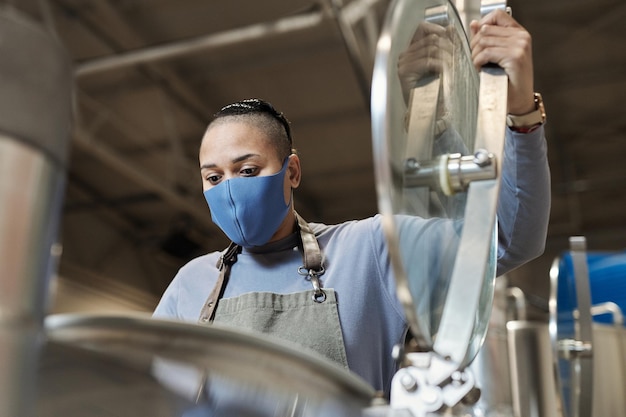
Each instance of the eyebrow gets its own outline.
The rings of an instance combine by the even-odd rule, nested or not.
[[[258,154],[253,153],[249,153],[238,157],[231,160],[231,163],[235,164],[251,158],[254,157],[260,157],[260,155]],[[214,168],[217,166],[214,162],[209,164],[204,164],[200,166],[200,169]]]

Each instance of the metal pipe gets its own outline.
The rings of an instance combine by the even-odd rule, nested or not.
[[[613,324],[619,328],[624,325],[624,319],[622,311],[618,304],[609,301],[607,302],[592,306],[590,311],[592,316],[607,314],[612,314],[613,320]]]
[[[197,37],[185,40],[138,49],[114,55],[89,60],[77,65],[75,69],[75,77],[81,77],[130,66],[177,58],[186,55],[237,44],[311,29],[319,25],[324,20],[324,13],[320,11],[288,17],[271,22],[260,23],[237,29]],[[350,3],[343,9],[345,21],[350,25],[364,17],[380,0],[358,0]]]
[[[368,109],[370,105],[370,86],[371,82],[368,75],[369,71],[364,66],[366,59],[364,57],[353,29],[352,25],[347,23],[343,16],[341,8],[340,0],[327,0],[325,1],[336,24],[340,32],[343,42],[356,77],[356,80],[365,103]],[[366,60],[371,61],[371,59]]]
[[[254,24],[243,28],[201,36],[189,39],[156,46],[143,48],[87,61],[76,66],[75,71],[76,78],[107,71],[135,65],[177,58],[182,56],[217,48],[288,33],[307,30],[317,26],[323,19],[323,12],[316,11],[308,14],[288,17],[272,22]]]
[[[506,297],[512,299],[515,307],[515,313],[516,315],[515,320],[524,321],[527,319],[527,305],[525,295],[521,289],[517,287],[511,287],[506,289]]]
[[[213,231],[218,232],[217,226],[211,221],[208,209],[199,204],[195,204],[186,198],[178,194],[170,188],[151,178],[151,176],[136,168],[104,144],[92,139],[89,134],[78,126],[75,130],[73,143],[74,145],[96,157],[102,162],[106,164],[114,170],[139,185],[145,188],[146,191],[151,191],[156,193],[174,208],[190,215],[196,220],[198,224],[203,226],[209,231]]]

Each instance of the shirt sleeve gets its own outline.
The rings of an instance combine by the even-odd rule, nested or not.
[[[547,157],[547,146],[543,126],[530,133],[516,133],[507,128],[504,153],[503,170],[497,213],[498,217],[498,256],[497,275],[501,275],[541,255],[544,251],[551,204],[550,174]]]
[[[174,319],[191,322],[197,321],[204,303],[215,283],[219,274],[219,270],[216,267],[217,260],[221,254],[220,252],[213,252],[208,254],[200,256],[190,261],[180,269],[164,293],[158,305],[153,313],[153,317]]]
[[[168,318],[173,319],[178,318],[177,304],[178,296],[178,281],[175,277],[171,284],[167,288],[152,315],[155,318]]]

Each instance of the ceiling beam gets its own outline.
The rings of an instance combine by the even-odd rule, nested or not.
[[[94,59],[78,64],[75,68],[76,77],[82,77],[108,71],[131,66],[178,58],[187,55],[199,52],[233,45],[298,31],[308,30],[318,25],[324,19],[321,12],[317,11],[309,13],[285,18],[272,22],[261,23],[223,32],[201,36],[185,40],[149,47],[137,49],[109,56]]]
[[[103,163],[108,165],[114,171],[123,175],[130,180],[141,186],[148,192],[153,192],[158,195],[166,202],[176,209],[191,216],[197,224],[203,226],[209,233],[209,235],[218,235],[222,234],[212,221],[207,209],[198,205],[195,201],[189,199],[181,195],[171,188],[165,185],[140,169],[104,144],[96,140],[85,130],[79,126],[75,128],[73,138],[73,145],[90,154]]]
[[[323,4],[331,15],[339,31],[347,54],[354,72],[358,86],[363,98],[365,106],[369,109],[370,105],[370,89],[371,81],[370,74],[373,63],[374,51],[364,51],[355,33],[354,25],[348,23],[345,17],[342,9],[343,5],[341,0],[324,0]]]
[[[75,68],[76,77],[82,77],[125,67],[172,59],[199,52],[287,34],[299,31],[305,31],[318,26],[326,18],[323,10],[288,17],[269,22],[255,24],[240,28],[160,45],[137,49],[109,56],[89,60],[79,64]],[[360,0],[352,2],[344,8],[345,12],[341,14],[347,23],[351,24],[367,16],[368,10],[381,2],[380,0]]]

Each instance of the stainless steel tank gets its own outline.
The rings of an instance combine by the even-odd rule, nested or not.
[[[49,316],[44,319],[47,308],[47,292],[60,252],[57,237],[65,184],[72,110],[72,69],[67,56],[54,35],[37,22],[14,9],[0,7],[0,417],[92,417],[106,415],[148,415],[157,417],[209,415],[232,416],[308,416],[329,415],[359,417],[374,395],[374,390],[364,382],[334,365],[291,348],[233,331],[151,319],[149,315],[133,317]]]
[[[560,398],[557,393],[554,370],[554,365],[551,342],[547,324],[538,322],[526,321],[511,321],[507,323],[509,357],[511,362],[511,370],[514,414],[517,417],[561,417],[561,412]]]
[[[71,117],[72,73],[69,61],[62,47],[51,34],[37,23],[12,8],[0,7],[0,347],[0,417],[22,416],[29,402],[26,394],[32,389],[42,321],[46,305],[46,292],[58,249],[55,245],[63,194]]]
[[[596,417],[607,416],[626,416],[626,397],[623,392],[626,385],[626,329],[622,326],[593,323],[594,353],[593,386],[592,416]]]
[[[626,328],[624,324],[622,311],[626,304],[626,254],[617,252],[587,252],[585,237],[570,237],[571,250],[556,259],[551,270],[550,331],[557,368],[557,382],[563,401],[564,415],[581,417],[594,416],[626,416],[626,400],[623,394],[623,388],[626,383]]]

